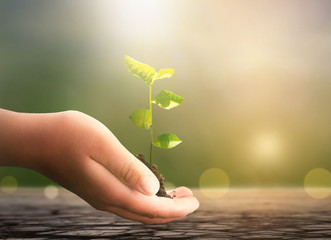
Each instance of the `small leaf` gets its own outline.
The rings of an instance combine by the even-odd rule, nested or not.
[[[125,62],[127,66],[130,73],[139,78],[140,78],[145,81],[148,85],[152,85],[154,77],[156,76],[156,73],[154,68],[146,64],[140,62],[128,56],[125,56]]]
[[[161,69],[154,77],[152,82],[154,82],[154,81],[159,79],[170,78],[174,73],[174,69]]]
[[[136,109],[130,116],[130,118],[137,127],[144,129],[149,129],[151,125],[151,114],[150,110],[146,109]]]
[[[172,92],[166,90],[162,90],[156,95],[152,102],[156,104],[162,108],[166,109],[170,109],[178,106],[184,99],[183,97],[179,96]]]
[[[156,139],[153,144],[155,146],[166,149],[170,149],[176,146],[182,142],[175,134],[167,133],[166,134],[162,134],[156,138]]]

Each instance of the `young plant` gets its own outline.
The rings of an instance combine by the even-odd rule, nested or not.
[[[152,105],[153,103],[160,107],[164,109],[171,109],[177,106],[182,102],[184,98],[175,94],[175,93],[165,90],[160,91],[152,100],[152,86],[156,80],[167,78],[170,78],[174,73],[174,69],[162,69],[157,73],[154,68],[146,64],[144,64],[128,56],[125,56],[125,62],[127,66],[130,73],[139,78],[143,80],[149,87],[149,109],[142,108],[134,111],[130,116],[130,118],[135,125],[140,128],[144,129],[149,130],[150,134],[150,149],[149,158],[150,166],[152,166],[152,152],[153,146],[166,149],[170,149],[176,146],[182,142],[175,134],[170,133],[166,133],[159,135],[154,141],[153,134],[153,126]]]

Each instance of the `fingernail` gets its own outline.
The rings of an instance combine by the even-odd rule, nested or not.
[[[198,200],[196,198],[195,209],[195,210],[199,208],[200,204]]]
[[[142,189],[144,194],[149,195],[154,195],[158,192],[159,188],[159,183],[155,177],[148,175],[143,178],[143,179],[140,186],[141,186]]]

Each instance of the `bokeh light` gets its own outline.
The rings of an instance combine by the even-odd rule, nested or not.
[[[54,199],[58,196],[59,192],[59,189],[56,187],[52,185],[47,185],[49,186],[45,187],[44,192],[44,196],[45,194],[46,198],[50,199]]]
[[[5,176],[1,181],[1,182],[0,186],[2,191],[9,194],[13,193],[17,190],[18,186],[17,180],[14,177],[10,176]]]
[[[199,184],[200,190],[206,197],[214,199],[219,198],[225,195],[229,188],[230,182],[228,175],[222,170],[218,168],[209,168],[202,173],[200,177]]]
[[[331,173],[327,170],[323,168],[315,168],[308,172],[305,177],[304,182],[304,187],[307,194],[314,198],[318,199],[322,199],[328,197],[331,193]]]

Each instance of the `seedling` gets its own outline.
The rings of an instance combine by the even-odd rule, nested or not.
[[[160,107],[168,110],[178,106],[182,102],[184,98],[175,94],[175,93],[165,90],[160,91],[152,100],[152,86],[156,80],[170,78],[174,73],[174,69],[162,69],[157,73],[154,68],[146,64],[140,62],[128,56],[125,56],[125,62],[127,66],[130,73],[139,78],[143,80],[149,87],[149,109],[142,108],[134,111],[130,116],[130,118],[135,125],[140,128],[144,129],[149,130],[150,134],[150,139],[149,162],[152,167],[152,151],[154,146],[165,149],[169,149],[173,148],[182,142],[175,134],[170,133],[166,133],[159,135],[154,141],[153,134],[153,125],[152,104],[155,104]]]

